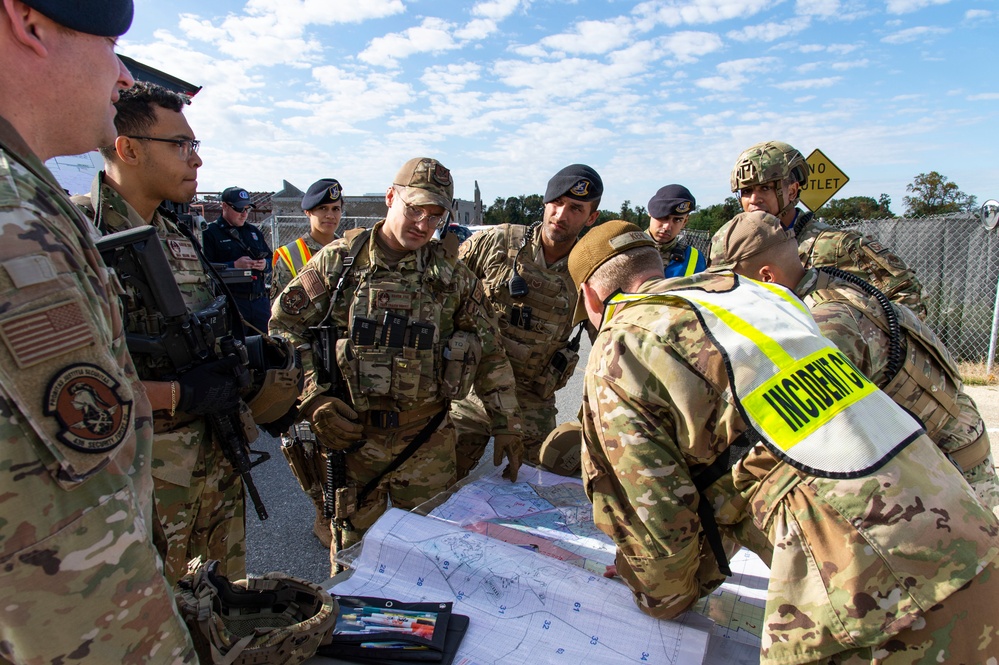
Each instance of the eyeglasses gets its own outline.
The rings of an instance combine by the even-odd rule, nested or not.
[[[168,143],[174,144],[178,147],[181,158],[186,160],[194,153],[198,152],[202,141],[195,139],[172,139],[142,136],[133,136],[129,135],[127,138],[150,141]]]
[[[442,220],[446,219],[448,215],[447,211],[439,215],[432,215],[424,208],[410,205],[405,202],[399,194],[398,188],[395,188],[396,195],[403,204],[404,209],[404,213],[407,219],[416,222],[420,222],[426,220],[430,225],[437,226]]]

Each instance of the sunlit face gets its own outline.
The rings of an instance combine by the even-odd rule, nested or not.
[[[689,214],[683,214],[679,215],[668,215],[663,218],[650,218],[649,233],[658,244],[667,244],[675,239],[685,227],[689,218]]]
[[[778,180],[772,182],[749,186],[743,188],[739,190],[739,196],[742,207],[745,212],[749,212],[762,211],[776,216],[780,212],[779,207],[777,193],[777,188],[780,184]]]
[[[592,210],[593,202],[583,202],[564,196],[545,204],[542,233],[545,244],[550,245],[558,245],[574,242],[583,228],[592,225],[596,220],[599,212]]]
[[[222,203],[222,216],[225,221],[232,226],[237,227],[243,226],[246,222],[251,208],[248,206],[241,211],[237,210],[227,203]]]
[[[406,204],[395,188],[391,186],[386,193],[386,204],[388,208],[385,222],[380,229],[382,238],[390,248],[396,251],[413,251],[419,249],[431,240],[441,217],[447,212],[442,206],[434,205],[413,206]],[[422,215],[424,219],[416,219]]]
[[[132,140],[131,144],[134,150],[142,155],[142,168],[148,188],[159,199],[182,203],[187,203],[194,199],[197,189],[197,172],[203,162],[197,152],[190,149],[190,144],[176,144],[163,141],[141,140]],[[181,141],[193,140],[195,136],[184,114],[156,106],[154,110],[156,121],[142,132],[144,136]]]
[[[319,239],[326,239],[327,243],[334,237],[341,220],[343,208],[342,207],[342,200],[319,205],[305,212],[310,224],[310,232],[313,237]]]

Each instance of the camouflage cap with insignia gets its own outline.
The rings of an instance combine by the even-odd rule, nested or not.
[[[393,185],[400,188],[400,195],[404,202],[412,206],[433,205],[441,206],[448,211],[453,211],[453,180],[450,171],[435,159],[422,157],[411,159],[404,164],[396,175],[393,181]]]
[[[543,201],[546,205],[562,196],[566,196],[584,202],[592,201],[601,198],[603,190],[602,180],[594,169],[584,164],[572,164],[562,169],[549,180]]]
[[[611,220],[594,227],[574,244],[568,258],[568,270],[578,293],[573,325],[580,323],[588,318],[586,312],[580,287],[598,268],[614,256],[632,248],[644,246],[656,247],[651,237],[635,224],[621,220]]]
[[[712,268],[730,268],[772,247],[785,243],[797,243],[793,230],[783,228],[778,217],[762,211],[740,213],[720,228],[711,239],[710,264]]]

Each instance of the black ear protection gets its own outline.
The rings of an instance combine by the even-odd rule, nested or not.
[[[523,237],[513,263],[513,274],[508,283],[508,287],[510,295],[518,298],[523,297],[529,294],[530,290],[526,280],[518,273],[518,264],[520,256],[528,241],[532,237],[534,229],[539,226],[542,222],[536,222],[528,228]]]

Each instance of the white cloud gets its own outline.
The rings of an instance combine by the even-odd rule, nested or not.
[[[455,25],[437,17],[426,17],[420,25],[409,28],[399,33],[394,33],[372,39],[369,45],[358,55],[358,59],[367,63],[389,68],[398,67],[398,60],[420,53],[450,50],[458,47],[451,34]]]
[[[999,92],[994,93],[981,93],[973,95],[969,95],[966,99],[970,101],[995,101],[999,100]]]
[[[992,11],[976,9],[972,9],[965,12],[964,19],[968,21],[987,21],[993,18],[994,14]]]
[[[674,0],[652,0],[638,5],[631,12],[637,17],[658,24],[674,27],[684,24],[709,24],[737,18],[745,19],[775,6],[773,0],[689,0],[685,2]]]
[[[796,14],[808,16],[835,16],[841,13],[842,9],[841,4],[838,0],[796,0]]]
[[[521,4],[520,0],[490,0],[492,1],[480,2],[472,7],[471,14],[495,21],[500,21],[506,18],[515,12]]]
[[[474,63],[462,63],[428,67],[420,79],[430,93],[444,95],[449,95],[464,89],[468,83],[479,79],[481,74],[481,65]]]
[[[661,39],[661,47],[674,57],[672,58],[677,62],[686,64],[695,62],[699,58],[711,53],[722,49],[723,43],[720,37],[713,33],[693,31],[679,31],[671,34]]]
[[[881,39],[883,43],[898,45],[926,39],[931,39],[951,32],[947,29],[931,26],[919,26],[898,31]]]
[[[886,5],[886,10],[892,14],[902,14],[914,12],[930,6],[946,4],[951,0],[887,0]]]
[[[599,54],[611,51],[626,43],[634,31],[634,27],[630,21],[621,17],[605,21],[582,21],[575,24],[570,32],[552,35],[542,39],[539,43],[543,48],[574,54]]]
[[[832,63],[829,67],[836,71],[844,71],[852,69],[869,67],[870,61],[866,58],[864,59]]]
[[[843,77],[824,77],[826,78],[806,79],[773,84],[776,88],[789,91],[816,89],[831,87],[841,81]]]
[[[474,19],[462,27],[455,30],[455,37],[461,40],[467,40],[471,41],[483,39],[493,33],[498,29],[496,22],[491,19]]]
[[[768,43],[785,39],[808,28],[811,22],[809,17],[795,17],[779,23],[773,22],[743,27],[742,29],[729,31],[726,36],[735,41],[744,42],[759,42]]]

